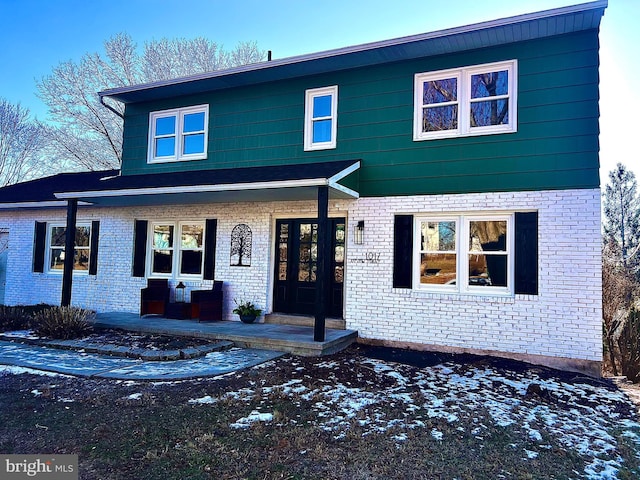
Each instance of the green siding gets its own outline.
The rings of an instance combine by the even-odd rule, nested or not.
[[[127,105],[125,122],[123,175],[175,171],[287,164],[350,159],[362,159],[362,167],[357,177],[361,196],[370,196],[577,188],[590,188],[599,186],[598,165],[598,32],[595,30],[463,53],[338,72],[331,75],[313,76],[146,104]],[[415,73],[514,59],[518,59],[518,131],[514,133],[413,142],[413,81]],[[148,165],[146,161],[149,111],[206,103],[210,105],[208,156],[207,160]],[[304,90],[330,85],[339,86],[337,149],[303,152]]]

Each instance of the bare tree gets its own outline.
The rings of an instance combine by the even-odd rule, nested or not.
[[[234,51],[227,52],[215,43],[203,38],[170,40],[164,39],[145,43],[141,54],[130,36],[126,34],[117,34],[104,43],[104,53],[85,54],[79,62],[67,61],[58,65],[49,76],[42,78],[37,84],[40,97],[48,107],[52,124],[46,130],[54,148],[53,155],[59,159],[69,159],[82,169],[94,170],[119,167],[121,162],[123,122],[121,118],[101,105],[97,92],[110,88],[126,86],[191,75],[264,60],[265,55],[253,42],[240,43]],[[124,106],[112,101],[109,105],[122,114]]]
[[[603,250],[602,262],[603,324],[603,337],[606,355],[605,362],[609,367],[614,375],[618,375],[624,361],[621,357],[618,342],[625,329],[632,304],[635,287],[632,274],[619,262],[619,246],[612,238],[605,242]]]
[[[39,166],[38,155],[43,145],[42,129],[38,123],[31,120],[29,110],[19,104],[13,104],[4,98],[0,98],[0,186],[3,186],[32,178]]]

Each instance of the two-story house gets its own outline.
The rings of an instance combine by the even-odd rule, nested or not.
[[[598,31],[607,1],[594,2],[391,40],[265,62],[156,83],[111,89],[100,93],[104,101],[124,103],[124,150],[121,171],[62,174],[0,189],[0,227],[9,241],[4,304],[70,303],[100,311],[140,311],[140,290],[153,278],[166,278],[172,287],[182,282],[189,291],[209,286],[214,279],[224,281],[226,320],[235,320],[233,299],[250,299],[268,314],[309,315],[321,337],[325,318],[333,318],[358,331],[361,342],[425,349],[487,353],[598,373],[602,355],[599,153]],[[74,231],[71,245],[65,245],[65,232]]]

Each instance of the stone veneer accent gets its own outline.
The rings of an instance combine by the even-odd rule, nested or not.
[[[417,348],[496,354],[543,364],[596,372],[602,359],[601,322],[602,313],[601,292],[600,189],[581,190],[517,192],[374,198],[330,201],[330,215],[348,217],[347,235],[351,234],[358,221],[365,220],[365,244],[356,246],[349,237],[347,244],[345,282],[345,318],[347,328],[359,330],[360,341]],[[267,312],[271,312],[274,245],[273,234],[276,218],[315,217],[316,202],[255,203],[113,208],[79,207],[78,222],[100,220],[98,276],[74,275],[72,304],[100,311],[139,311],[139,290],[146,285],[146,279],[131,277],[134,219],[173,221],[217,218],[216,278],[225,282],[225,318],[233,321],[233,298],[249,298]],[[538,210],[539,220],[539,296],[501,297],[430,293],[418,290],[392,288],[394,214],[458,213]],[[44,210],[24,209],[19,211],[0,211],[0,229],[9,229],[9,251],[4,304],[60,303],[61,275],[32,273],[34,221],[65,221],[65,209]],[[238,223],[247,223],[254,233],[251,267],[230,267],[230,233]],[[209,288],[211,282],[187,282],[188,289]]]

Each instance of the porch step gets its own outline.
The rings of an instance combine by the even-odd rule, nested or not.
[[[314,327],[301,325],[285,325],[257,323],[247,324],[237,321],[198,322],[197,320],[181,320],[150,316],[140,317],[137,313],[119,312],[98,313],[93,323],[96,328],[116,328],[138,332],[229,341],[240,347],[278,351],[304,356],[320,356],[333,354],[347,347],[357,340],[358,332],[353,330],[326,328],[324,341],[314,341]]]
[[[274,313],[265,315],[264,319],[264,323],[268,324],[287,325],[305,326],[312,327],[314,326],[315,319],[313,316],[280,314]],[[346,320],[330,318],[325,319],[325,327],[331,329],[346,330]]]

